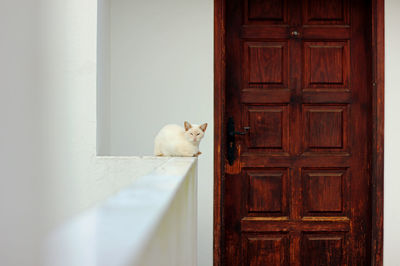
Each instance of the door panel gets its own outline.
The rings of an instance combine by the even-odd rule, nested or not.
[[[255,170],[253,169],[244,170],[244,172],[247,176],[247,184],[245,184],[243,188],[247,188],[247,208],[246,217],[265,217],[288,216],[289,197],[288,196],[288,179],[289,173],[287,168],[273,168],[261,169],[259,168]]]
[[[287,234],[273,234],[271,235],[245,235],[243,239],[243,251],[246,265],[257,266],[263,266],[267,265],[276,266],[284,265],[288,262],[289,254],[289,242]]]
[[[303,25],[345,25],[349,24],[350,11],[349,4],[349,0],[331,0],[327,1],[319,0],[305,0],[303,6]]]
[[[349,197],[350,193],[349,180],[346,168],[328,169],[330,168],[302,168],[302,183],[303,217],[320,216],[330,217],[335,216],[339,216],[345,218],[349,218]]]
[[[330,234],[310,233],[306,233],[302,235],[302,266],[316,265],[320,266],[337,265],[346,265],[346,247],[343,234]]]
[[[226,117],[233,117],[237,130],[247,132],[236,136],[237,157],[233,167],[226,162],[224,181],[223,204],[223,265],[364,265],[370,260],[369,253],[370,244],[368,234],[370,227],[369,197],[370,183],[370,158],[368,146],[371,141],[371,118],[370,53],[367,49],[368,35],[368,1],[356,0],[334,0],[330,1],[314,0],[226,0]]]
[[[246,71],[244,81],[244,88],[276,89],[281,88],[288,88],[288,49],[287,42],[245,42],[244,45],[244,69],[242,70]],[[268,68],[264,67],[268,64]]]
[[[272,0],[268,1],[260,0],[245,0],[244,3],[244,15],[246,24],[256,23],[269,24],[282,24],[287,23],[287,0]]]
[[[303,89],[317,92],[321,90],[342,90],[346,91],[349,90],[350,63],[349,48],[349,42],[311,42],[307,41],[303,43],[304,57],[303,80],[304,80]]]
[[[343,155],[349,155],[348,142],[348,127],[349,111],[348,113],[349,105],[337,105],[339,104],[329,105],[322,104],[316,105],[305,104],[302,106],[302,110],[303,118],[302,116],[303,142],[303,152],[309,155],[321,153],[339,153]]]
[[[244,136],[246,143],[244,151],[271,153],[276,153],[278,152],[283,153],[288,152],[289,146],[289,109],[288,105],[244,105],[244,124],[249,125],[251,129],[248,134]]]

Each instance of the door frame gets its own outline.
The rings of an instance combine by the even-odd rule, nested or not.
[[[384,176],[384,0],[371,0],[371,50],[372,60],[371,65],[372,81],[372,141],[371,146],[372,160],[371,170],[372,174],[371,187],[371,245],[371,265],[375,266],[379,266],[383,265],[383,236]],[[214,0],[214,196],[213,203],[214,207],[213,266],[220,266],[222,262],[223,252],[223,233],[222,223],[224,219],[223,214],[223,194],[224,182],[223,182],[225,159],[225,143],[223,143],[225,132],[224,122],[226,71],[225,73],[226,61],[225,37],[226,31],[225,19],[226,11],[226,0]]]

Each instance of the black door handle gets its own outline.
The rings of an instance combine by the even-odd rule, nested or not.
[[[245,130],[245,132],[235,131],[228,133],[232,136],[233,135],[243,135],[247,134],[249,129],[251,128],[249,127],[243,127]]]
[[[235,127],[233,117],[229,117],[228,121],[227,130],[227,159],[229,164],[232,166],[236,157],[236,150],[235,135],[244,135],[249,132],[250,128],[251,127],[244,127],[244,132],[239,131],[235,131]]]

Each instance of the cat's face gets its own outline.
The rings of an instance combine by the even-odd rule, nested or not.
[[[188,141],[194,143],[199,143],[202,138],[203,138],[207,127],[207,123],[200,125],[192,125],[188,122],[186,120],[184,124],[185,128],[185,136]]]

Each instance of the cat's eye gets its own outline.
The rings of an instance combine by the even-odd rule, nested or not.
[[[197,136],[201,134],[199,133],[197,133]]]
[[[193,137],[193,133],[189,133],[192,135]]]

